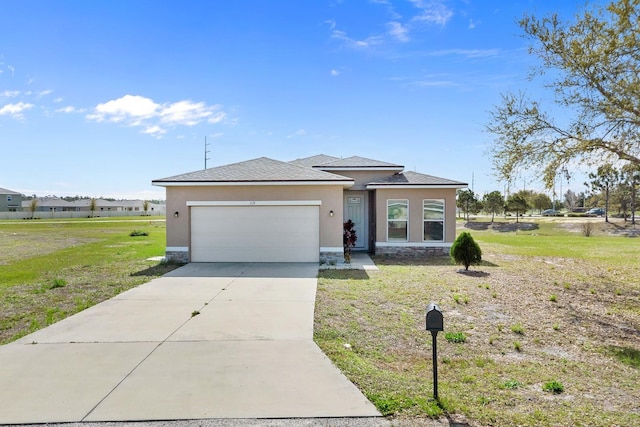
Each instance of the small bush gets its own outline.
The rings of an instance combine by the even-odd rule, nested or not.
[[[548,392],[555,394],[559,394],[564,392],[564,388],[563,384],[559,382],[554,380],[555,381],[550,381],[544,384],[543,387],[543,391]]]
[[[587,222],[582,224],[582,232],[583,236],[588,237],[589,237],[592,235],[593,231],[593,223],[589,222]]]
[[[522,350],[522,346],[520,342],[518,341],[514,341],[513,346],[514,344],[514,349],[519,352]]]
[[[515,380],[511,379],[513,380],[508,380],[503,383],[502,382],[502,387],[506,389],[517,389],[521,387],[522,385],[519,381]]]
[[[129,234],[132,237],[143,236],[147,236],[150,234],[146,231],[140,230],[134,230]]]
[[[447,332],[445,335],[446,340],[451,343],[462,343],[466,342],[466,336],[461,332]]]
[[[66,286],[67,282],[63,279],[57,278],[53,280],[53,281],[49,288],[50,289],[60,288]]]
[[[552,294],[549,299],[552,302],[557,302],[557,296],[554,294]]]
[[[515,333],[520,335],[524,335],[524,329],[523,327],[519,322],[511,327],[511,331]]]
[[[481,261],[481,250],[478,244],[474,240],[469,232],[462,232],[456,239],[453,244],[450,251],[450,256],[455,263],[464,265],[466,271],[470,265],[478,265]]]

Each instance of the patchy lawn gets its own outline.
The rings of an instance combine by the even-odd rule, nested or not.
[[[117,221],[97,219],[69,221],[62,220],[48,221],[9,221],[0,223],[0,344],[12,341],[161,275],[175,268],[175,265],[160,264],[156,261],[146,261],[150,257],[163,255],[165,244],[165,222],[156,218],[142,221]],[[150,235],[133,237],[129,235],[134,230],[146,231]]]
[[[587,238],[566,223],[555,219],[512,231],[472,226],[472,234],[483,250],[484,265],[473,267],[474,275],[462,274],[446,259],[399,264],[378,259],[379,272],[326,270],[320,273],[315,320],[315,340],[334,362],[384,414],[406,420],[440,416],[444,413],[461,415],[475,425],[576,426],[640,425],[640,253],[640,239],[627,237],[618,230],[625,225],[598,226],[596,234]],[[439,335],[439,406],[432,399],[431,335],[425,331],[425,308],[431,301],[439,303],[444,315],[445,331]]]

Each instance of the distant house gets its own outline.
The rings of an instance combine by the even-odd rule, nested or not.
[[[144,200],[122,200],[115,203],[119,203],[123,210],[131,212],[137,212],[144,213]],[[164,205],[148,202],[147,213],[149,214],[153,214],[161,212],[164,212]]]
[[[69,202],[63,199],[56,197],[43,197],[41,198],[37,198],[37,206],[34,212],[61,212],[74,211],[75,209],[73,205]],[[31,211],[31,200],[22,200],[22,211],[28,212]]]
[[[95,207],[95,212],[100,212],[104,211],[113,212],[123,211],[124,210],[122,206],[119,202],[114,202],[102,199],[95,199],[96,204]],[[70,202],[76,209],[76,211],[91,211],[91,199],[81,199]]]
[[[10,190],[4,188],[0,188],[0,212],[16,212],[22,210],[22,202],[23,194]]]

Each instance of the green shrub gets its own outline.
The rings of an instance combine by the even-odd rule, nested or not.
[[[150,234],[146,231],[140,230],[134,230],[129,234],[132,237],[143,236],[147,236]]]
[[[63,279],[57,278],[53,280],[53,281],[49,288],[50,289],[60,288],[66,286],[67,282]]]
[[[451,343],[462,343],[466,342],[466,336],[461,332],[447,332],[445,335],[446,340]]]
[[[515,380],[511,379],[513,380],[508,380],[503,383],[502,382],[502,387],[506,389],[517,389],[521,387],[523,385],[517,380]]]
[[[543,387],[543,391],[548,392],[555,394],[559,394],[564,392],[564,388],[563,384],[559,382],[554,380],[555,381],[550,381],[544,384]]]
[[[481,261],[481,250],[478,244],[474,240],[469,232],[462,232],[456,239],[453,244],[450,251],[450,256],[455,263],[464,265],[466,271],[470,265],[478,265]]]

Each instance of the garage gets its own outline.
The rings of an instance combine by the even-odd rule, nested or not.
[[[195,202],[187,203],[190,207],[190,244],[191,262],[319,262],[319,202],[307,201],[297,201],[287,202],[212,202],[201,205]]]

